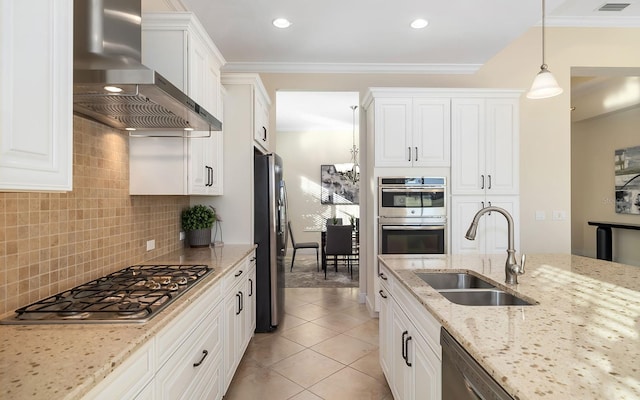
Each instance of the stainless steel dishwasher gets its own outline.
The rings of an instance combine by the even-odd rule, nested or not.
[[[443,327],[441,333],[442,357],[442,400],[464,400],[468,399],[477,400],[514,400],[472,357]]]

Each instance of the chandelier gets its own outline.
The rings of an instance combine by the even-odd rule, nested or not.
[[[352,166],[350,170],[346,171],[345,174],[346,178],[350,181],[355,185],[358,184],[360,175],[360,168],[358,162],[358,156],[359,150],[356,144],[356,137],[355,133],[356,129],[356,109],[359,107],[356,105],[350,106],[353,114],[352,147],[350,151],[351,153],[351,162]]]

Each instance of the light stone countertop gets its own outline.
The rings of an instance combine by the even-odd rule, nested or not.
[[[209,265],[214,271],[186,292],[164,310],[146,323],[43,325],[0,325],[0,399],[79,399],[149,339],[219,280],[228,271],[253,251],[255,245],[226,245],[215,248],[186,249],[150,260],[139,264],[192,264],[197,263]]]
[[[508,289],[540,303],[533,306],[465,306],[451,303],[415,275],[420,270],[443,270],[475,271],[504,287],[506,254],[486,257],[472,256],[380,256],[378,257],[424,306],[513,397],[520,400],[549,399],[608,399],[640,399],[640,267],[631,266],[572,255],[527,254],[526,273],[519,277],[519,284]]]

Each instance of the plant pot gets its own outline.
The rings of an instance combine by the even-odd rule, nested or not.
[[[199,229],[186,232],[186,236],[187,242],[190,247],[208,247],[211,242],[211,228],[206,228],[204,229]]]

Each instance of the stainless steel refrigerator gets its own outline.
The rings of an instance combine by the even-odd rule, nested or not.
[[[254,240],[257,245],[256,254],[256,332],[269,332],[277,328],[281,324],[284,313],[284,258],[286,254],[287,242],[287,210],[286,189],[283,177],[282,159],[277,154],[261,154],[256,152],[254,159]]]

